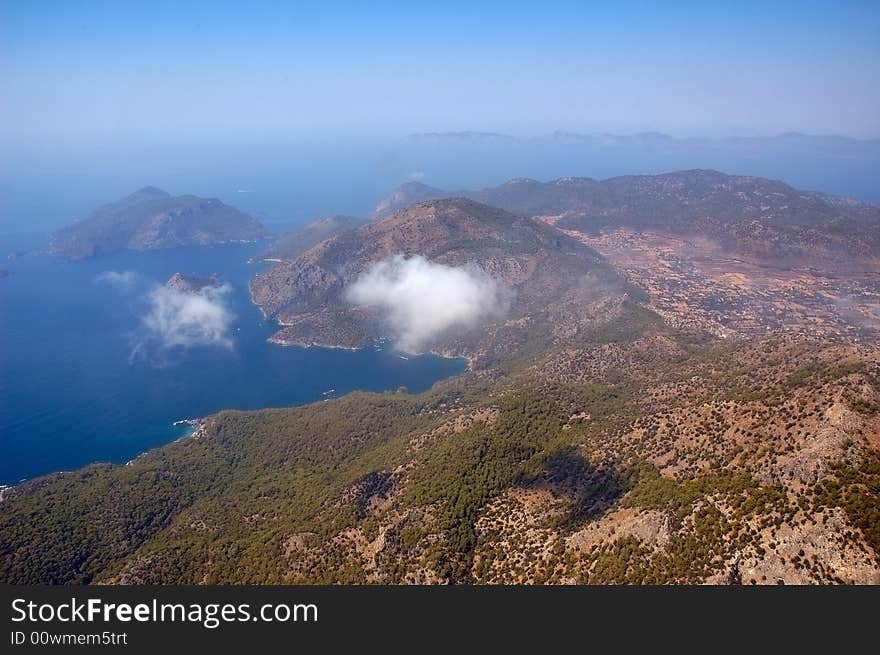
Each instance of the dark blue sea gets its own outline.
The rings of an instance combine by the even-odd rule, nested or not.
[[[336,397],[354,390],[389,390],[403,386],[414,393],[430,387],[434,382],[465,370],[465,362],[426,355],[405,359],[389,349],[373,347],[357,351],[276,346],[266,340],[275,329],[250,301],[247,282],[263,265],[246,263],[265,249],[267,244],[234,245],[146,252],[124,252],[75,263],[33,253],[7,261],[16,244],[0,243],[0,268],[10,272],[0,280],[0,484],[10,484],[53,471],[74,469],[92,462],[124,462],[144,451],[185,435],[189,427],[171,425],[178,420],[206,415],[225,408],[248,409],[294,405]],[[144,317],[150,313],[149,293],[175,272],[202,276],[217,273],[230,290],[222,296],[225,309],[232,317],[222,344],[162,347],[145,333]]]

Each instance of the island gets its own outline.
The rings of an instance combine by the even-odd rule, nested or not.
[[[270,237],[270,232],[256,219],[214,198],[203,198],[193,195],[173,196],[157,187],[145,187],[120,200],[100,207],[53,234],[50,239],[50,253],[72,259],[82,259],[121,250],[150,250],[186,246],[255,241]]]
[[[209,288],[219,286],[219,274],[215,273],[207,277],[192,276],[176,272],[163,284],[166,288],[186,293],[199,293]]]

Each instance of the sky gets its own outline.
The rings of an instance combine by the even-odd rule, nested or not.
[[[0,0],[0,142],[47,143],[194,138],[225,139],[396,136],[425,131],[483,130],[529,136],[558,130],[627,133],[655,130],[679,136],[771,135],[789,131],[880,138],[880,2],[601,2],[379,2],[132,2],[37,2]]]

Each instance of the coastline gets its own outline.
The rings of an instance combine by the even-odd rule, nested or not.
[[[200,417],[177,420],[171,423],[168,427],[179,427],[183,425],[190,426],[183,434],[172,440],[142,451],[130,459],[124,462],[119,462],[96,460],[70,470],[55,470],[28,478],[24,478],[13,484],[0,484],[0,502],[4,501],[16,488],[31,481],[54,475],[61,475],[74,472],[90,466],[105,464],[111,466],[130,466],[149,453],[156,450],[187,439],[200,437],[208,417]]]
[[[332,350],[343,350],[353,352],[368,349],[370,345],[360,346],[346,346],[334,344],[318,342],[290,341],[282,339],[272,335],[266,341],[284,347],[297,347],[309,349],[316,348]]]
[[[361,346],[345,346],[337,344],[318,342],[309,342],[281,339],[273,335],[266,340],[282,347],[296,347],[309,349],[316,348],[320,349],[339,350],[354,352],[366,350],[372,348],[376,349],[377,345],[385,343],[388,339],[376,340]],[[447,359],[461,359],[467,362],[465,372],[470,372],[474,370],[475,358],[470,355],[448,352],[435,349],[430,349],[426,351],[413,353],[401,351],[391,351],[399,354],[402,358],[407,360],[411,357],[418,357],[426,355],[431,355]]]
[[[218,412],[236,405],[234,400],[228,404],[212,405],[205,416],[200,418],[176,418],[194,416],[187,411],[199,412],[199,408],[182,406],[169,416],[160,416],[158,421],[150,419],[146,430],[141,431],[140,424],[106,432],[100,439],[110,439],[121,435],[123,439],[131,439],[128,446],[120,448],[113,454],[97,449],[80,461],[69,462],[62,459],[43,468],[30,469],[30,474],[13,470],[0,487],[0,498],[9,498],[20,485],[54,475],[70,474],[87,467],[108,465],[113,467],[133,464],[146,454],[164,446],[192,437],[199,438],[205,420],[215,413],[210,411],[217,407]],[[393,358],[397,353],[389,338],[378,338],[358,346],[343,345],[321,340],[276,339],[270,336],[274,324],[270,323],[257,332],[260,341],[265,340],[278,346],[355,353],[361,351],[386,351],[378,356]],[[460,360],[453,365],[432,363],[428,359],[423,365],[415,362],[386,364],[404,378],[413,375],[420,377],[420,367],[444,369],[442,380],[458,376],[474,367],[471,357],[434,350],[414,353],[415,356],[428,354],[448,360]],[[331,375],[327,379],[320,396],[297,399],[292,405],[270,402],[264,407],[253,407],[254,411],[280,406],[298,406],[330,400],[332,395],[322,392],[332,387],[339,388],[342,380]],[[355,389],[370,389],[375,392],[392,391],[399,385],[393,372],[390,378],[358,385]],[[92,268],[77,265],[76,270],[82,271],[83,283],[77,278],[71,288],[93,289],[91,282]],[[124,268],[136,267],[140,259],[130,264],[128,259],[116,259],[109,265]],[[245,283],[248,288],[248,298],[259,310],[264,319],[266,314],[254,300],[250,284]],[[92,425],[92,419],[87,417],[78,422],[82,425]],[[243,282],[254,273],[243,270],[241,278]],[[438,380],[431,381],[430,376],[424,383],[432,384]],[[337,398],[334,390],[331,398]],[[199,252],[206,247],[198,246]],[[277,355],[276,359],[286,359]],[[99,420],[95,419],[95,428]],[[207,270],[218,270],[214,267]]]
[[[382,337],[357,346],[348,346],[327,342],[292,340],[287,340],[277,336],[281,330],[277,329],[272,335],[268,337],[267,341],[282,347],[319,348],[354,352],[386,344],[391,341],[390,337]],[[430,349],[424,352],[412,353],[403,353],[409,356],[417,356],[429,354],[448,359],[463,359],[468,363],[464,372],[472,372],[475,368],[475,357],[467,354],[444,351],[437,349]],[[279,328],[292,327],[294,324],[286,324],[281,320],[269,317],[262,306],[254,298],[252,283],[255,278],[251,277],[248,282],[248,294],[251,303],[257,307],[263,320],[267,322],[271,321]],[[279,263],[285,260],[266,258],[258,260],[253,258],[247,262],[254,264],[263,263]]]
[[[282,347],[296,347],[309,349],[313,348],[349,351],[353,352],[367,350],[387,341],[386,339],[373,341],[363,346],[346,346],[335,344],[316,342],[291,341],[280,339],[274,335],[269,337],[268,341]],[[408,360],[412,357],[417,357],[428,355],[454,360],[461,359],[468,363],[464,372],[470,372],[474,370],[475,358],[470,355],[447,352],[436,349],[431,349],[421,352],[413,353],[401,351],[391,351]]]

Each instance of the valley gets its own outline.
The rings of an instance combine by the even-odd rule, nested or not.
[[[869,263],[866,270],[839,273],[815,268],[807,260],[802,267],[778,266],[758,258],[725,251],[717,242],[701,237],[690,238],[624,229],[593,235],[570,230],[565,232],[598,251],[616,268],[624,272],[629,280],[644,289],[651,296],[651,307],[672,324],[710,331],[721,337],[757,337],[769,332],[788,331],[806,335],[855,340],[877,340],[880,336],[880,264]]]

